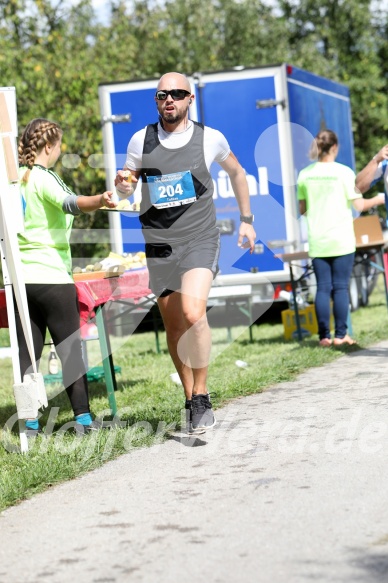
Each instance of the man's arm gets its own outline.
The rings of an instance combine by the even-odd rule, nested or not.
[[[244,216],[250,216],[251,214],[249,190],[245,172],[235,156],[231,151],[229,155],[224,161],[220,162],[221,167],[228,173],[236,199],[238,203],[240,214]],[[253,253],[256,238],[256,234],[253,225],[249,225],[248,223],[241,222],[239,230],[238,246],[244,248],[250,248],[250,252]],[[244,236],[247,240],[247,242],[243,243]]]
[[[382,161],[388,159],[388,144],[386,144],[370,162],[357,174],[356,179],[356,187],[360,193],[364,193],[369,189],[371,184],[375,178],[375,175],[378,164]]]
[[[137,183],[140,171],[133,170],[129,170],[125,167],[123,170],[119,170],[116,175],[115,180],[115,184],[116,190],[118,194],[121,199],[127,198],[133,194],[135,188],[133,183]],[[129,172],[129,177],[127,176]]]

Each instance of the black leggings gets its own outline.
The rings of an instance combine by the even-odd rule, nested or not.
[[[44,345],[47,327],[49,331],[62,365],[63,382],[70,400],[71,405],[75,415],[89,412],[89,400],[85,366],[82,355],[79,308],[75,284],[26,284],[26,288],[36,361],[38,369]],[[21,324],[16,302],[14,302],[21,374],[22,379],[25,373],[33,372],[30,358]]]

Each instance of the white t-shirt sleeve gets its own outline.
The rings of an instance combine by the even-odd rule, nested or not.
[[[384,160],[379,163],[377,167],[372,181],[370,187],[374,186],[383,176],[384,174],[384,180],[386,188],[387,188],[388,184],[388,160]]]
[[[377,167],[375,173],[373,177],[373,183],[375,183],[382,177],[383,173],[383,166],[382,162],[380,162]]]
[[[206,163],[208,168],[215,161],[219,163],[224,161],[229,155],[231,151],[229,144],[227,140],[223,134],[219,131],[209,127],[205,126],[204,131],[204,150]]]
[[[127,154],[126,158],[125,167],[131,170],[141,170],[142,166],[142,161],[143,149],[146,132],[146,128],[143,129],[135,133],[130,140],[128,144],[127,150]]]

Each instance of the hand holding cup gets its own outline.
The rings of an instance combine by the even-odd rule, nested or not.
[[[119,170],[116,175],[115,182],[116,189],[120,198],[126,198],[133,194],[134,190],[133,182],[137,182],[137,178],[132,174],[130,170]]]

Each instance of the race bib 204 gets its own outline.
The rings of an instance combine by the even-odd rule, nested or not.
[[[155,207],[159,209],[176,206],[184,205],[195,202],[197,197],[195,191],[192,175],[190,171],[183,171],[175,173],[156,176],[147,176],[147,182],[149,189],[151,204]]]

